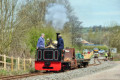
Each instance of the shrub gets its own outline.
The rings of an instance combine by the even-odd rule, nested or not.
[[[92,49],[96,48],[106,50],[108,50],[108,48],[105,44],[104,46],[83,46],[82,45],[81,50],[86,49]]]

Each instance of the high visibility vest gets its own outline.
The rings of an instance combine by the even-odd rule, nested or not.
[[[106,54],[105,52],[105,56],[108,56],[107,52]]]

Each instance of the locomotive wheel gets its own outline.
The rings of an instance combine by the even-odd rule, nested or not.
[[[64,72],[65,71],[63,67],[62,66],[61,72]]]
[[[61,71],[54,71],[54,73],[59,73]]]
[[[83,67],[86,68],[88,66],[88,62],[84,62],[86,63],[83,63]]]
[[[46,74],[47,73],[50,71],[46,70]]]
[[[78,68],[81,68],[80,64],[79,66],[78,64]]]
[[[40,71],[36,70],[35,69],[35,73],[38,73]],[[31,71],[31,73],[32,73],[32,72]]]

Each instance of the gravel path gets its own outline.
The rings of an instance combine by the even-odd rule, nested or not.
[[[105,69],[113,67],[117,65],[117,63],[109,61],[104,61],[106,62],[102,61],[101,60],[102,64],[95,66],[90,66],[86,68],[81,68],[69,71],[66,72],[56,73],[46,75],[36,76],[25,78],[21,80],[69,80],[75,78],[81,77],[91,74],[95,73],[99,71],[105,70]],[[90,62],[90,64],[93,64],[93,58]]]
[[[120,80],[120,62],[118,62],[118,65],[110,69],[104,70],[93,74],[87,75],[83,77],[75,78],[71,80]]]

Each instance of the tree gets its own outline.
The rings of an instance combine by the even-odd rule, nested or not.
[[[110,31],[109,38],[109,46],[115,48],[117,48],[118,52],[120,52],[120,26],[116,25],[112,27],[111,26],[109,33]]]
[[[64,5],[67,9],[67,13],[69,21],[68,24],[65,25],[67,26],[71,29],[69,29],[70,31],[69,32],[71,33],[71,37],[72,45],[74,46],[76,44],[75,40],[76,42],[76,38],[80,38],[81,36],[81,32],[82,26],[80,25],[83,23],[78,20],[78,17],[75,16],[72,8],[68,0],[61,0],[60,3]]]
[[[15,18],[16,10],[15,12],[17,5],[17,1],[19,0],[0,0],[0,52],[1,54],[5,53],[9,53],[8,52],[10,49],[10,45],[12,41],[14,26]]]

